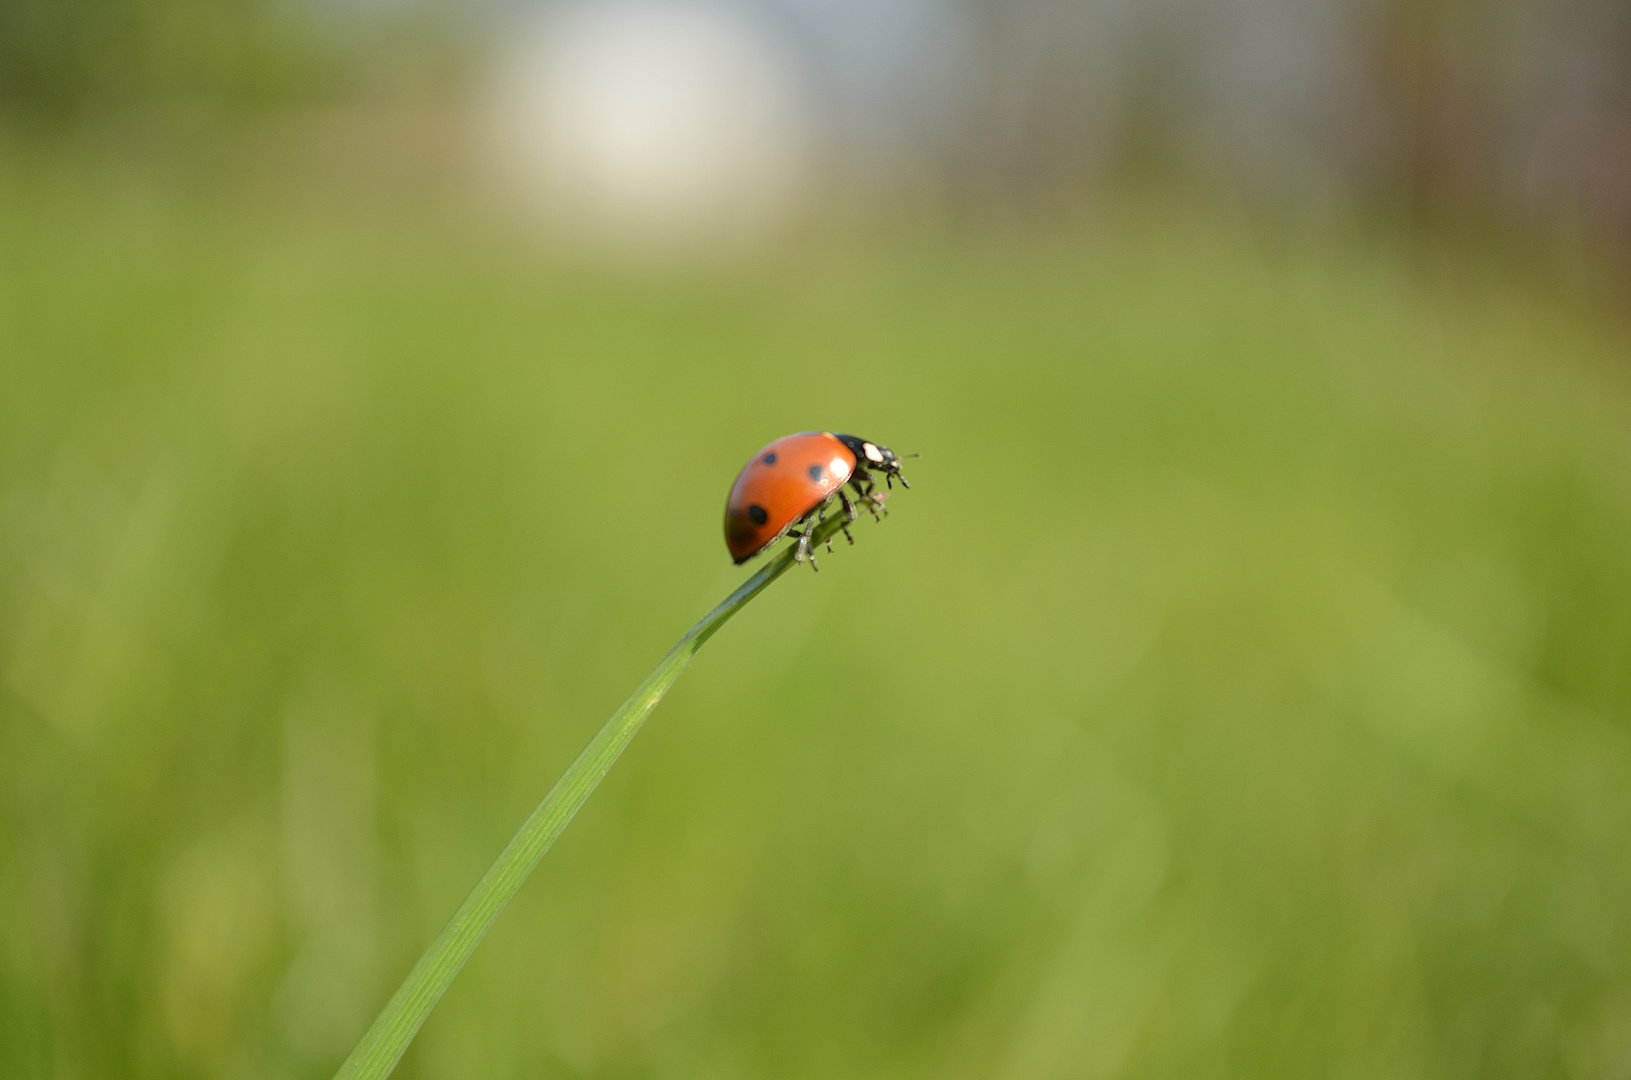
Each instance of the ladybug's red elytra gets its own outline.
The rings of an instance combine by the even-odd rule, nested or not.
[[[900,459],[889,448],[854,436],[827,432],[805,432],[782,437],[762,448],[741,470],[731,488],[725,512],[724,529],[726,544],[736,564],[741,564],[789,532],[798,537],[795,560],[807,559],[817,569],[811,546],[812,529],[835,500],[841,503],[846,519],[843,530],[853,544],[847,525],[858,517],[857,503],[875,514],[883,506],[884,494],[875,490],[874,472],[881,473],[890,488],[896,478],[906,487],[910,487],[900,470]],[[846,485],[856,493],[853,501],[845,491]]]

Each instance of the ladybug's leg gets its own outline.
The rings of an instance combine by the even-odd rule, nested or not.
[[[820,572],[814,555],[811,541],[813,530],[811,515],[807,514],[798,524],[797,542],[794,555],[795,562],[809,561],[813,571]]]
[[[825,501],[816,508],[817,519],[818,523],[824,523],[825,519],[825,511],[832,501],[832,496],[829,496]],[[830,534],[825,542],[826,547],[830,554],[832,550]]]
[[[849,532],[848,523],[856,521],[858,517],[858,512],[853,504],[841,487],[836,494],[841,502],[847,522],[839,527],[849,543],[853,545],[853,538]]]
[[[819,567],[816,562],[814,548],[814,536],[817,524],[825,520],[825,510],[831,498],[818,505],[805,515],[803,530],[806,538],[806,552],[813,570],[819,572]],[[830,542],[828,546],[830,551]]]
[[[874,493],[874,483],[870,473],[863,469],[858,469],[849,482],[856,492],[859,502],[866,507],[876,520],[878,516],[878,508],[882,505],[881,500]],[[853,520],[859,515],[851,515]]]

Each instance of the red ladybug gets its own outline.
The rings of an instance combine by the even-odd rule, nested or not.
[[[848,522],[857,519],[856,503],[843,490],[846,484],[855,491],[858,501],[876,516],[885,496],[875,490],[874,471],[882,473],[889,487],[898,478],[906,488],[910,486],[900,471],[900,459],[889,448],[849,435],[826,432],[806,432],[783,437],[762,448],[740,471],[729,493],[724,520],[725,541],[735,563],[741,564],[790,531],[799,537],[794,559],[808,559],[817,570],[811,546],[812,529],[835,499],[841,503]],[[846,522],[842,529],[851,543]]]

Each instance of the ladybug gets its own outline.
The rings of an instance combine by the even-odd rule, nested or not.
[[[847,525],[858,518],[857,504],[863,505],[876,517],[886,495],[875,490],[874,472],[881,473],[890,489],[895,479],[910,487],[900,470],[900,459],[887,447],[850,435],[827,432],[805,432],[782,437],[762,448],[741,470],[731,488],[724,513],[725,542],[736,564],[743,563],[789,532],[798,537],[795,560],[809,559],[813,569],[818,569],[810,544],[814,525],[825,518],[825,512],[835,500],[841,503],[847,522],[841,527],[852,544]],[[853,501],[845,491],[846,485],[856,493]]]

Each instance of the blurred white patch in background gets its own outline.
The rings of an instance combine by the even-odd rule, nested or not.
[[[500,53],[487,106],[489,146],[509,185],[526,204],[560,229],[627,248],[729,248],[763,234],[787,216],[805,189],[817,137],[797,58],[747,11],[701,0],[640,0],[550,9],[514,27]]]

